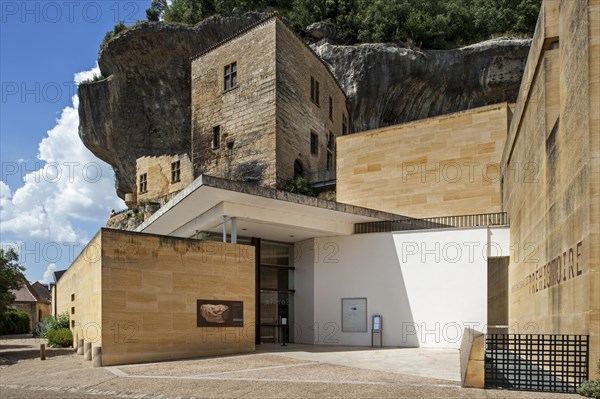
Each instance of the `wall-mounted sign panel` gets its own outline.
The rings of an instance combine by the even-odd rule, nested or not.
[[[342,332],[367,332],[367,298],[342,298]]]
[[[382,324],[381,326],[382,319],[381,315],[373,315],[372,318],[372,332],[375,333],[379,333],[381,332]]]
[[[243,301],[212,300],[197,300],[197,327],[243,327]]]

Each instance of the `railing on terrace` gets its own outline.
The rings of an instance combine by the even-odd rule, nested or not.
[[[336,172],[334,168],[324,169],[313,172],[305,172],[306,177],[308,181],[312,186],[317,185],[331,184],[331,183],[335,184],[336,180]]]
[[[131,209],[125,208],[127,209],[123,209],[110,214],[110,216],[111,218],[127,212]]]
[[[466,227],[499,226],[504,226],[509,224],[508,216],[506,212],[500,212],[498,213],[492,213],[452,216],[445,216],[419,219],[413,218],[409,218],[386,221],[359,223],[355,224],[355,234],[416,230],[447,228]]]

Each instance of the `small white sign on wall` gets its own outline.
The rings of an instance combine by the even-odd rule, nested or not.
[[[367,298],[342,298],[342,332],[367,332]]]

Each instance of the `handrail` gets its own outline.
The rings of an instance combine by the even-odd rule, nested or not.
[[[500,212],[496,213],[488,213],[465,215],[444,216],[418,219],[407,218],[403,219],[384,221],[359,223],[355,224],[355,234],[401,231],[434,229],[445,228],[478,227],[489,226],[504,226],[509,224],[508,216],[506,212]]]

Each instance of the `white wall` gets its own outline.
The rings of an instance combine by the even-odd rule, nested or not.
[[[468,326],[481,331],[487,320],[487,257],[490,246],[493,256],[508,255],[508,229],[473,228],[469,229],[435,230],[357,235],[316,239],[298,244],[303,246],[296,260],[296,295],[295,302],[297,329],[302,331],[302,338],[296,342],[349,345],[371,345],[371,315],[383,314],[384,346],[459,347],[463,329]],[[342,332],[341,317],[341,299],[347,297],[367,297],[368,333]],[[311,289],[314,291],[314,303],[310,304]]]
[[[294,244],[294,255],[293,264],[295,268],[294,273],[294,286],[295,290],[294,297],[294,336],[295,342],[312,344],[314,340],[313,328],[314,318],[314,239],[304,241]]]

